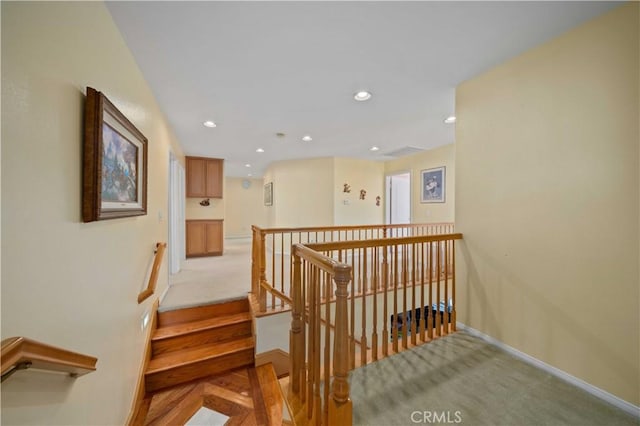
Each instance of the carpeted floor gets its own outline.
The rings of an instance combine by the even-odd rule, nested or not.
[[[427,344],[395,355],[353,371],[350,378],[354,425],[386,425],[445,424],[506,426],[561,425],[587,426],[640,425],[639,420],[574,386],[518,359],[478,338],[462,331]]]
[[[170,277],[170,287],[158,310],[163,311],[201,305],[217,301],[246,297],[251,285],[251,239],[225,239],[223,256],[191,258],[183,262],[181,272]]]

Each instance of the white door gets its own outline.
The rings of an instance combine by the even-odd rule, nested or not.
[[[180,271],[181,261],[185,259],[185,174],[183,166],[177,160],[171,152],[170,154],[169,177],[170,178],[169,189],[169,241],[168,245],[169,259],[169,270],[170,274],[174,274]]]
[[[411,223],[411,176],[410,172],[397,173],[399,174],[390,175],[386,177],[386,224],[406,224]]]

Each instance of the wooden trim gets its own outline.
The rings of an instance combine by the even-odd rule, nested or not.
[[[147,287],[147,288],[138,295],[138,304],[142,303],[145,300],[152,295],[155,291],[156,286],[165,249],[167,247],[167,243],[158,242],[156,245],[154,260],[151,273]]]
[[[156,299],[151,308],[150,313],[152,319],[147,331],[143,357],[139,371],[138,378],[130,412],[126,424],[130,426],[136,424],[136,418],[141,407],[146,394],[145,379],[145,374],[152,355],[151,337],[156,329],[158,324],[157,317],[157,311],[159,304],[159,299]]]
[[[271,293],[282,300],[289,304],[293,304],[293,300],[290,297],[278,290],[272,287],[266,282],[261,282],[260,284],[262,288],[264,288],[266,291]]]
[[[1,341],[1,374],[4,375],[16,369],[21,363],[28,363],[28,367],[53,371],[57,371],[67,373],[73,377],[81,376],[96,370],[97,358],[42,343],[23,337],[12,337]]]

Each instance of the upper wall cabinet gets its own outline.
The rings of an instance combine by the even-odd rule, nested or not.
[[[223,198],[223,159],[219,159],[198,157],[186,157],[186,196],[196,198]]]

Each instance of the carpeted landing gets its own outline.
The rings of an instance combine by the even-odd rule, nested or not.
[[[552,425],[600,426],[607,425],[639,425],[639,421],[621,410],[550,374],[524,362],[480,339],[462,331],[354,370],[350,377],[354,425],[386,425],[444,424],[525,426]]]

